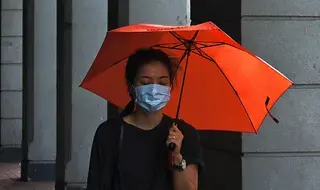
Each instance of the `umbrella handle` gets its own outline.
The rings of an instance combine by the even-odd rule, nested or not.
[[[168,144],[167,147],[169,151],[174,151],[176,147],[176,146],[177,145],[172,142]],[[177,123],[178,119],[176,118],[173,123],[173,124]]]
[[[172,143],[167,144],[169,145],[167,146],[170,151],[174,151],[176,147],[176,144],[175,144],[171,142]]]

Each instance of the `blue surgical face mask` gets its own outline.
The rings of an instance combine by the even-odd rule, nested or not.
[[[135,101],[137,105],[141,107],[144,111],[149,113],[151,112],[155,112],[160,110],[169,102],[170,98],[170,87],[162,85],[156,84],[148,84],[150,85],[146,85],[135,87],[136,96],[136,100]]]

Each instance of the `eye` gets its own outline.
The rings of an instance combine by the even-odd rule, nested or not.
[[[152,83],[149,82],[141,82],[141,85],[148,85]]]
[[[164,78],[160,80],[159,83],[161,85],[166,86],[170,86],[170,80],[168,78]]]
[[[152,81],[148,78],[142,78],[137,82],[141,85],[147,85],[152,83]]]
[[[167,82],[162,82],[158,84],[165,86],[169,86],[170,84]]]

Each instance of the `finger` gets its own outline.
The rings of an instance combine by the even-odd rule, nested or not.
[[[172,128],[176,130],[178,129],[178,125],[175,123],[173,123],[171,127]]]
[[[183,135],[180,133],[175,133],[177,132],[173,133],[170,133],[168,136],[168,138],[179,139],[183,139]]]
[[[178,131],[170,131],[169,134],[171,135],[182,136],[183,138],[183,136],[182,132]]]
[[[177,132],[172,128],[170,128],[169,131],[169,133]]]
[[[169,135],[168,138],[170,140],[179,138],[175,135]]]
[[[180,132],[180,131],[177,124],[173,124],[171,128],[175,131]]]
[[[178,130],[174,129],[169,131],[169,132],[173,133],[182,134],[182,132]]]
[[[176,132],[177,131],[176,128],[172,127],[168,130],[171,132]]]
[[[181,143],[182,143],[183,139],[183,136],[179,136],[169,135],[167,139],[167,140],[171,141],[175,141]]]
[[[179,135],[180,133],[177,131],[170,131],[169,134],[175,135]]]

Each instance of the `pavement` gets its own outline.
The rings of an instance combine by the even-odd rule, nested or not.
[[[18,163],[0,163],[0,190],[54,190],[54,182],[23,182],[19,181],[20,175],[20,164]]]

